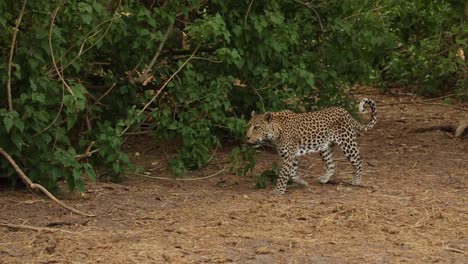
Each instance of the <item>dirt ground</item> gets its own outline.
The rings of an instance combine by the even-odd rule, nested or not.
[[[437,104],[442,100],[429,101],[425,104],[409,103],[397,103],[420,99],[408,94],[387,95],[371,88],[362,88],[352,93],[356,98],[369,97],[376,101],[379,113],[377,126],[359,138],[364,167],[363,180],[365,187],[353,187],[342,183],[352,179],[352,167],[339,151],[337,171],[332,184],[320,185],[317,178],[325,171],[323,163],[315,153],[300,159],[300,175],[309,182],[310,188],[290,186],[286,195],[278,197],[271,196],[272,185],[264,189],[256,189],[254,177],[241,177],[225,172],[206,179],[187,181],[158,180],[129,174],[127,180],[120,184],[106,182],[90,183],[86,194],[62,194],[58,197],[68,204],[98,216],[85,217],[72,214],[43,197],[37,196],[22,188],[13,189],[8,185],[0,186],[0,223],[32,226],[53,229],[38,231],[0,226],[0,263],[266,263],[468,263],[468,139],[454,139],[447,132],[410,133],[411,129],[435,125],[454,124],[463,119],[468,120],[468,112]],[[126,147],[133,160],[157,177],[173,177],[167,168],[163,148],[151,146],[150,139],[141,137],[132,140]],[[203,171],[193,173],[192,177],[211,175],[226,166],[230,146],[217,151],[216,160]],[[279,158],[273,151],[265,150],[257,154],[257,173],[269,168],[274,160],[279,162]]]

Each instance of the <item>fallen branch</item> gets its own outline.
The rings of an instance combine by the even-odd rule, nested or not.
[[[25,11],[25,7],[28,0],[24,0],[24,1],[17,20],[13,32],[12,40],[10,50],[8,65],[7,78],[7,89],[8,103],[9,111],[12,112],[13,110],[12,98],[11,91],[11,71],[14,52],[15,42],[16,44],[16,38],[18,30],[20,24]]]
[[[18,175],[27,186],[33,190],[39,190],[60,206],[76,214],[90,217],[94,217],[96,215],[86,213],[67,205],[59,200],[40,184],[33,183],[19,167],[13,159],[8,153],[4,151],[4,149],[0,147],[0,152],[11,165],[17,173]]]
[[[55,232],[59,231],[67,233],[73,233],[73,232],[66,230],[58,229],[54,228],[42,227],[38,227],[27,225],[18,225],[6,223],[0,223],[0,227],[1,226],[14,229],[20,229],[31,230],[41,232],[39,231]]]
[[[439,130],[440,131],[452,133],[455,138],[461,138],[465,137],[468,133],[468,121],[462,121],[457,125],[440,125],[421,128],[417,128],[410,131],[410,132],[415,133],[422,133],[430,131],[435,131]]]

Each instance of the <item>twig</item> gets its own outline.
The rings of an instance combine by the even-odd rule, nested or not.
[[[130,132],[127,132],[126,134],[127,136],[123,139],[122,143],[126,142],[128,138],[138,130],[141,128],[144,123],[144,121],[137,126]],[[143,119],[144,120],[148,120],[149,117],[152,113],[152,109],[149,109],[148,113],[146,115]]]
[[[247,19],[251,9],[252,5],[254,1],[255,0],[251,0],[247,10],[246,14],[244,18],[244,25],[246,28],[247,24]]]
[[[358,16],[362,14],[362,8],[361,10],[349,16],[342,19],[341,21],[343,22],[347,20],[356,16]],[[369,13],[385,8],[384,7],[384,6],[381,6],[374,8],[366,12]]]
[[[197,47],[189,58],[168,78],[157,92],[149,102],[140,110],[128,125],[121,133],[121,135],[125,134],[130,127],[135,121],[137,117],[143,113],[156,99],[164,89],[171,80],[178,74],[193,57],[198,50],[199,47]]]
[[[368,186],[360,184],[358,185],[345,181],[338,181],[338,183],[342,185],[355,187],[358,188],[365,188],[374,189],[374,187],[372,186]]]
[[[294,1],[305,6],[312,10],[315,14],[317,18],[322,32],[325,32],[323,25],[321,21],[321,19],[317,11],[316,10],[316,9],[309,5],[311,3],[306,3],[296,0]]]
[[[91,157],[92,155],[100,150],[99,148],[91,151],[92,146],[96,143],[93,141],[92,141],[87,148],[84,154],[75,155],[75,157],[78,161],[84,158]]]
[[[61,7],[57,7],[54,11],[52,15],[51,23],[49,31],[49,48],[51,53],[51,57],[54,68],[55,69],[57,74],[67,89],[76,101],[76,97],[70,86],[67,84],[56,63],[55,57],[52,44],[52,35],[54,23],[56,17],[59,9]]]
[[[138,82],[142,82],[147,79],[149,72],[151,72],[151,71],[159,56],[170,33],[172,30],[174,25],[172,22],[167,29],[160,44],[156,53],[153,57],[150,63],[146,68],[141,75],[137,80]]]
[[[465,92],[461,93],[453,93],[446,95],[438,97],[425,100],[423,101],[426,102],[434,101],[436,100],[443,99],[455,96],[459,96],[468,94],[468,92]]]
[[[41,232],[39,231],[55,232],[59,231],[67,233],[75,233],[67,230],[58,229],[54,228],[42,227],[38,227],[27,225],[18,225],[6,223],[0,223],[0,226],[7,227],[7,228],[20,229],[31,230]]]
[[[198,57],[194,57],[191,59],[198,60],[203,60],[208,61],[214,63],[221,63],[224,61],[209,59],[210,58]]]
[[[17,32],[19,31],[18,29],[25,11],[25,7],[27,2],[27,0],[23,0],[23,4],[18,17],[16,23],[13,33],[11,45],[10,50],[8,65],[7,89],[8,103],[9,111],[11,112],[13,111],[13,107],[11,91],[11,71],[14,52],[14,49],[16,41]]]
[[[100,102],[109,92],[110,94],[110,92],[116,85],[116,83],[114,83],[103,95],[98,98],[96,103]]]
[[[451,247],[446,247],[445,249],[448,251],[450,251],[458,253],[465,255],[466,255],[466,252],[460,249]]]
[[[180,181],[193,181],[202,180],[214,177],[228,170],[224,168],[219,171],[213,174],[207,176],[196,178],[171,178],[161,177],[151,176],[143,174],[127,172],[129,174],[149,178],[161,180]]]
[[[138,135],[147,134],[154,133],[157,131],[155,130],[143,130],[145,131],[129,132],[125,134],[129,136]]]
[[[33,183],[19,167],[13,159],[8,153],[4,151],[4,149],[0,147],[0,152],[11,165],[25,184],[34,190],[38,189],[47,196],[53,201],[62,207],[75,213],[79,215],[87,216],[89,217],[93,217],[96,215],[86,213],[67,205],[59,200],[42,186],[42,185],[34,183]]]
[[[263,111],[261,112],[265,112],[265,107],[263,98],[258,91],[258,90],[252,87],[253,90],[257,95],[259,97],[262,108],[261,110]]]
[[[104,21],[99,24],[79,40],[83,40],[84,41],[94,35],[89,35],[99,28],[105,24],[105,23],[110,22],[111,25],[113,21],[115,16],[110,19]],[[71,50],[76,46],[76,43],[74,43],[58,58],[57,62],[62,62],[63,58],[67,55],[68,55]],[[108,30],[106,28],[105,33],[101,34],[100,38],[92,45],[85,50],[80,52],[82,53],[81,54],[85,52],[90,48],[98,43],[105,35]],[[81,55],[79,55],[73,59],[67,64],[64,66],[62,66],[62,70],[63,70],[67,68]],[[51,69],[48,70],[49,76],[51,73],[49,72],[53,70]],[[103,31],[102,30],[101,28],[98,32],[99,32]]]
[[[64,105],[64,85],[62,85],[62,98],[58,113],[57,114],[53,121],[46,127],[32,136],[32,138],[33,138],[46,131],[55,124],[60,116],[61,113]]]
[[[83,43],[77,56],[64,66],[63,65],[63,69],[65,69],[69,67],[72,63],[89,50],[100,42],[107,34],[114,21],[116,18],[115,14],[109,21],[109,23],[104,31],[96,41],[84,50],[83,49],[86,39],[85,40]],[[95,36],[102,31],[102,29],[91,35],[88,37],[88,39],[93,37]],[[102,24],[108,21],[104,21]],[[99,24],[98,28],[100,26]]]

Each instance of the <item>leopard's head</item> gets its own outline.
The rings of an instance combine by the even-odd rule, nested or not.
[[[248,124],[247,132],[246,137],[248,143],[254,145],[258,145],[262,143],[270,141],[270,142],[274,142],[279,137],[280,131],[278,125],[275,123],[273,115],[270,111],[263,114],[256,114],[253,110],[251,118]]]

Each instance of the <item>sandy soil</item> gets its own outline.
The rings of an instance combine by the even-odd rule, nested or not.
[[[468,263],[468,139],[454,139],[447,132],[410,133],[411,129],[433,125],[454,124],[463,119],[468,120],[468,112],[433,104],[392,104],[418,99],[410,95],[385,95],[373,89],[362,88],[352,93],[356,98],[371,97],[377,102],[379,117],[376,127],[359,138],[364,164],[363,180],[366,187],[353,187],[342,183],[352,179],[352,167],[339,152],[337,173],[332,184],[320,185],[317,178],[324,172],[324,164],[315,153],[301,159],[299,174],[310,183],[310,189],[290,185],[287,195],[276,197],[270,195],[272,185],[265,189],[256,189],[254,177],[242,177],[224,172],[208,179],[189,181],[156,180],[129,174],[127,180],[120,184],[106,182],[90,183],[85,195],[64,193],[59,196],[63,201],[80,209],[98,215],[88,218],[72,214],[43,197],[33,195],[26,190],[5,185],[0,186],[0,223],[32,226],[52,229],[39,231],[0,226],[0,263],[285,263]],[[136,162],[157,177],[172,177],[167,168],[163,149],[150,145],[150,138],[135,138],[125,147]],[[202,171],[193,173],[193,178],[213,174],[225,166],[231,148],[226,147],[218,151],[215,162]],[[257,173],[269,168],[274,160],[279,162],[279,157],[272,151],[266,150],[257,154]],[[441,103],[438,99],[429,103]]]

